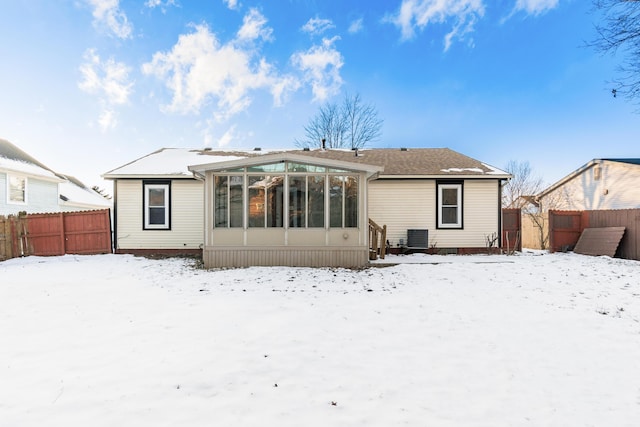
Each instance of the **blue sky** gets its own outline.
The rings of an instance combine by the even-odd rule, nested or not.
[[[640,118],[636,106],[609,93],[619,59],[585,47],[585,42],[594,38],[593,23],[598,21],[588,0],[391,0],[384,1],[310,0],[269,1],[235,0],[188,1],[184,0],[32,0],[25,2],[3,0],[0,7],[0,94],[0,137],[8,139],[56,171],[77,176],[88,184],[104,186],[100,174],[163,147],[264,148],[294,148],[293,140],[303,136],[303,127],[325,101],[339,102],[346,93],[359,93],[365,102],[374,104],[384,122],[381,139],[370,147],[447,147],[500,168],[511,160],[525,161],[549,184],[592,159],[603,157],[639,157]]]

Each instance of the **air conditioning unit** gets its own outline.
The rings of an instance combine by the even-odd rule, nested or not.
[[[407,229],[407,246],[411,248],[428,248],[428,229]]]

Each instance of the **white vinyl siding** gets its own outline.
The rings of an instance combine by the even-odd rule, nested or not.
[[[59,200],[58,183],[54,182],[42,180],[31,176],[27,176],[26,203],[7,203],[8,196],[7,192],[8,188],[7,177],[6,173],[0,171],[0,215],[15,215],[22,211],[29,213],[35,213],[60,212]]]
[[[143,187],[142,180],[118,180],[114,183],[118,195],[117,214],[117,236],[116,249],[199,249],[203,243],[204,224],[203,219],[203,182],[195,180],[185,179],[171,181],[171,230],[143,230]]]
[[[582,210],[631,209],[640,207],[640,165],[636,165],[617,162],[604,161],[600,164],[592,166],[542,198],[542,209]],[[599,180],[595,170],[600,167]]]
[[[397,247],[400,239],[407,243],[407,229],[428,229],[429,245],[439,248],[477,248],[486,246],[486,236],[499,232],[499,180],[464,180],[463,185],[463,229],[436,229],[436,184],[434,180],[380,180],[369,183],[369,217],[380,225],[387,225],[387,237],[392,247]]]
[[[387,225],[387,238],[393,246],[397,246],[401,238],[406,245],[408,229],[429,229],[429,240],[435,230],[436,213],[435,198],[435,181],[431,180],[376,180],[369,183],[369,200],[368,217],[380,225]]]

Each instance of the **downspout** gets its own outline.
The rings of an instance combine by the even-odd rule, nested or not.
[[[502,191],[503,187],[508,181],[508,179],[501,179],[498,181],[499,185],[499,189],[498,194],[499,192],[498,203],[498,214],[499,212],[498,219],[498,247],[500,250],[503,246],[502,241],[503,234],[502,221]]]
[[[117,222],[118,215],[117,214],[117,187],[118,181],[117,179],[113,181],[113,230],[112,243],[113,253],[117,253],[117,244],[118,240],[117,233],[118,229]]]

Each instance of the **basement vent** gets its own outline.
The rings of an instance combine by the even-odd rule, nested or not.
[[[428,248],[428,229],[408,229],[407,232],[407,243],[408,247],[413,248]]]

